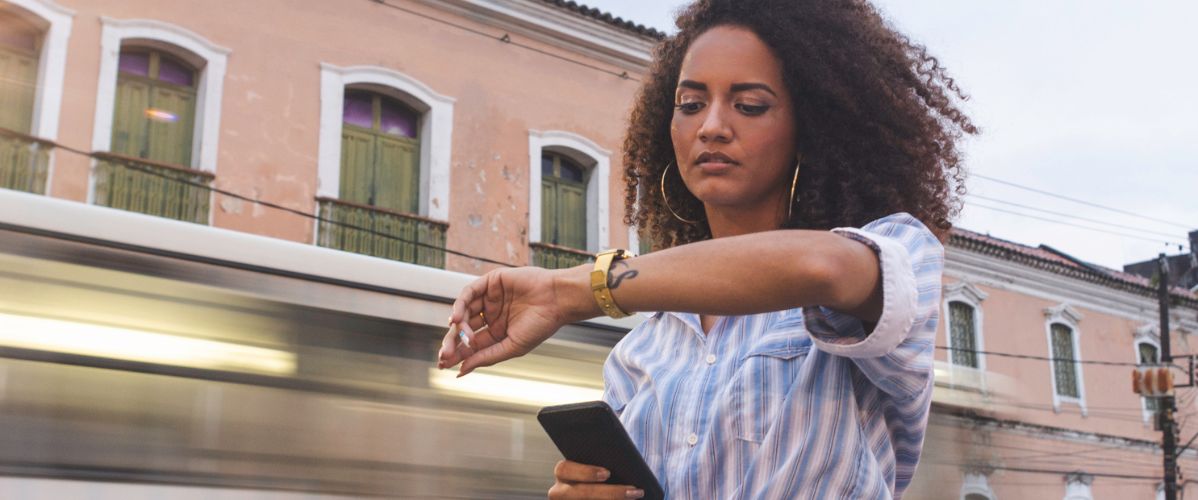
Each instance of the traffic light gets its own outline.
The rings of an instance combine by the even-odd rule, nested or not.
[[[1145,397],[1162,397],[1172,395],[1174,390],[1174,376],[1168,367],[1161,367],[1146,367],[1134,369],[1132,374],[1133,392]]]

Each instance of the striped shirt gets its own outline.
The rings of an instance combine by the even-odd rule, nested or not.
[[[883,312],[871,331],[857,318],[818,306],[741,316],[718,317],[709,333],[704,333],[696,313],[654,313],[619,342],[604,365],[605,400],[616,412],[670,498],[703,499],[763,498],[788,499],[899,498],[910,482],[921,452],[932,393],[932,353],[940,296],[943,248],[935,236],[915,218],[902,212],[874,221],[860,229],[839,228],[832,231],[868,245],[879,257],[883,290]]]

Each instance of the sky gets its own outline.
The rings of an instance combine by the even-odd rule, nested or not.
[[[1118,269],[1124,264],[1153,258],[1159,253],[1188,253],[1187,231],[1198,229],[1198,62],[1198,31],[1192,24],[1198,17],[1198,2],[1187,0],[1122,1],[1118,0],[1005,0],[1001,2],[965,2],[958,0],[875,0],[875,4],[900,31],[928,47],[971,99],[962,105],[984,132],[964,143],[968,171],[966,207],[956,224],[960,227],[1033,246],[1044,244],[1090,262]],[[584,0],[586,4],[666,32],[674,32],[672,11],[686,3],[674,0]],[[1012,183],[1170,223],[1126,215],[1009,186],[990,179]],[[1099,228],[1119,235],[1082,229],[1057,222]],[[1016,216],[993,208],[1039,217]]]

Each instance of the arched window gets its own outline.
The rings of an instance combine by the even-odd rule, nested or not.
[[[972,368],[979,368],[978,360],[977,323],[975,315],[975,308],[970,304],[960,301],[949,301],[949,331],[952,363],[956,365]]]
[[[46,192],[51,163],[51,141],[56,138],[62,91],[66,48],[73,13],[49,0],[0,0],[0,127],[16,133],[0,135],[0,188],[41,194]]]
[[[1049,354],[1053,359],[1051,363],[1054,409],[1059,409],[1062,402],[1075,403],[1081,408],[1082,414],[1086,414],[1084,378],[1081,363],[1079,324],[1083,316],[1068,305],[1062,304],[1045,310],[1046,322],[1046,333],[1049,346]]]
[[[91,145],[97,160],[92,176],[89,203],[201,224],[210,223],[212,194],[202,186],[214,180],[219,139],[222,91],[229,49],[217,46],[198,34],[176,25],[148,19],[123,20],[101,17],[100,61],[95,118]]]
[[[315,231],[315,243],[320,246],[434,267],[445,267],[445,241],[448,225],[450,145],[454,99],[436,93],[419,81],[391,69],[372,66],[340,67],[321,63],[321,109],[320,116],[317,201],[322,220]]]
[[[345,92],[343,119],[339,196],[341,200],[412,214],[419,213],[420,146],[419,127],[420,113],[397,100],[373,91],[352,89]]]
[[[198,71],[182,60],[164,51],[137,47],[123,48],[119,57],[117,83],[113,117],[111,152],[181,166],[191,166],[197,95],[196,85]]]
[[[595,252],[609,247],[609,199],[610,153],[589,139],[570,132],[529,130],[530,181],[529,206],[529,240],[533,265],[551,268],[571,267],[591,260]]]
[[[587,171],[575,161],[562,154],[551,152],[544,152],[541,159],[542,215],[541,233],[542,242],[585,251],[587,247],[587,191],[586,187]]]

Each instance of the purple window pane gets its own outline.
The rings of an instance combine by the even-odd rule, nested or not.
[[[121,52],[119,60],[119,70],[120,72],[143,76],[148,76],[149,68],[149,60],[150,58],[148,53],[130,52]]]
[[[417,137],[417,129],[418,115],[409,108],[398,102],[390,99],[384,99],[382,104],[381,125],[382,132],[391,135],[413,138]]]
[[[37,48],[37,43],[40,33],[37,29],[31,26],[14,16],[0,13],[0,45],[22,50],[28,52],[35,52]]]
[[[581,167],[571,161],[567,160],[563,157],[561,163],[561,178],[572,181],[581,183],[584,179],[583,171]]]
[[[159,70],[158,79],[165,82],[188,87],[193,86],[194,72],[177,61],[169,59],[161,56],[159,64]]]
[[[355,92],[347,92],[345,95],[343,113],[343,120],[345,124],[353,125],[370,129],[373,125],[372,97],[369,93]]]
[[[554,177],[553,160],[552,156],[544,155],[542,157],[542,177]]]

